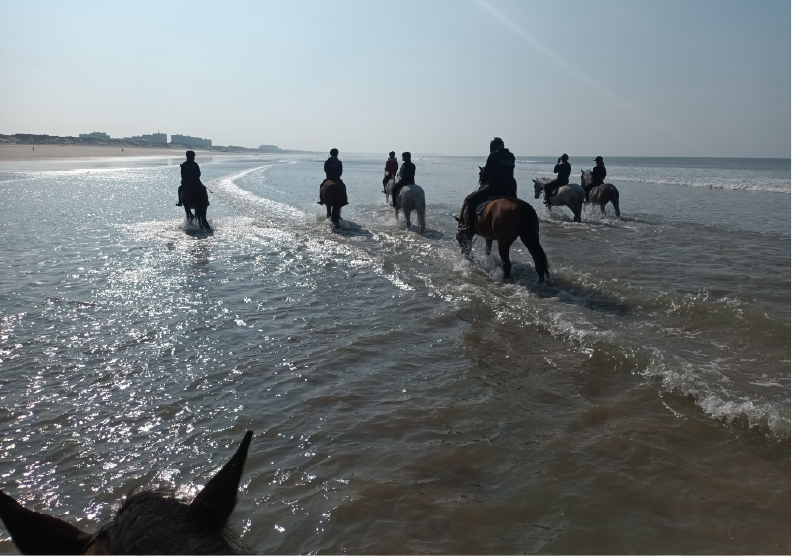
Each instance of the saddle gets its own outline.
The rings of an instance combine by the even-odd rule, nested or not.
[[[509,196],[503,195],[499,196],[491,197],[482,202],[477,206],[475,210],[475,214],[481,214],[485,209],[492,201],[505,198],[509,198]]]

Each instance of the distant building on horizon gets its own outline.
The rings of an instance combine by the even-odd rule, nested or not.
[[[184,135],[176,134],[171,134],[171,143],[179,144],[187,146],[200,147],[212,147],[212,140],[208,139]]]
[[[154,134],[135,136],[122,138],[125,140],[138,141],[142,141],[161,144],[167,144],[167,134],[158,132]]]
[[[108,140],[110,139],[110,137],[107,133],[103,132],[98,132],[94,131],[94,132],[83,134],[79,134],[79,138],[92,138]]]
[[[263,152],[280,152],[280,148],[274,145],[260,145],[258,150],[259,150]]]

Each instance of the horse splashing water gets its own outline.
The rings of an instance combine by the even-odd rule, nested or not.
[[[574,217],[574,222],[581,222],[581,214],[585,196],[585,192],[581,186],[576,184],[567,184],[559,187],[554,194],[549,199],[550,205],[555,206],[567,206],[572,210]],[[542,194],[544,187],[552,178],[539,178],[533,179],[535,191],[535,199],[539,199]]]
[[[616,216],[620,216],[619,199],[619,192],[613,184],[605,183],[592,189],[589,194],[590,203],[594,205],[599,205],[602,213],[605,214],[605,206],[609,201],[613,206]],[[592,177],[590,170],[581,170],[581,186],[585,186],[591,183]]]
[[[418,223],[421,233],[425,232],[425,197],[424,190],[416,184],[412,184],[403,186],[398,195],[398,199],[394,199],[395,216],[398,221],[399,210],[403,210],[407,228],[411,229],[411,211],[416,210]],[[390,179],[385,187],[386,200],[392,194],[392,190],[395,184],[395,179]]]
[[[509,279],[512,265],[509,256],[510,247],[518,237],[522,240],[532,257],[541,283],[549,274],[549,267],[546,255],[539,241],[539,220],[533,207],[525,201],[515,198],[508,197],[491,200],[482,211],[475,215],[475,232],[486,240],[487,255],[491,252],[492,240],[498,241],[498,251],[503,263],[504,278]],[[473,245],[469,238],[462,233],[457,235],[463,255],[469,256]],[[467,202],[465,202],[457,219],[460,229],[467,226]]]
[[[337,180],[327,179],[320,185],[320,199],[326,207],[327,213],[326,217],[331,219],[332,224],[338,229],[339,225],[341,208],[348,204],[347,194],[345,184],[339,179]]]
[[[238,536],[230,531],[227,524],[236,504],[238,488],[253,432],[248,431],[234,456],[223,466],[189,504],[177,498],[173,489],[145,489],[132,493],[109,520],[103,522],[96,533],[90,534],[60,519],[26,509],[7,494],[0,491],[0,518],[16,546],[24,554],[226,554],[250,552]]]
[[[209,205],[207,190],[205,186],[199,182],[191,184],[185,185],[182,189],[180,196],[180,201],[183,205],[188,221],[192,222],[195,217],[197,217],[200,229],[209,231],[213,231],[206,218],[207,208]],[[195,215],[190,211],[195,209]]]

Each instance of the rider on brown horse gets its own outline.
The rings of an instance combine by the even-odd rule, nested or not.
[[[480,176],[480,182],[486,184],[466,198],[468,216],[465,227],[460,229],[460,233],[471,238],[476,233],[474,216],[477,206],[488,198],[500,196],[511,196],[515,188],[514,179],[515,157],[509,150],[505,148],[503,140],[496,136],[490,143],[490,154]]]
[[[593,160],[596,162],[596,166],[592,169],[591,173],[592,181],[583,187],[586,195],[585,200],[589,202],[589,195],[591,190],[600,185],[604,184],[604,180],[607,174],[602,155],[597,157]]]
[[[324,162],[324,170],[326,177],[320,185],[320,199],[317,203],[323,206],[324,202],[321,198],[321,186],[328,180],[339,182],[343,184],[343,181],[340,179],[343,172],[343,167],[342,163],[338,158],[338,149],[334,148],[330,150],[330,157]]]
[[[181,164],[180,163],[181,173],[181,184],[178,190],[178,196],[179,200],[175,206],[182,206],[181,195],[183,188],[187,186],[199,185],[205,188],[200,181],[201,171],[199,165],[194,161],[195,157],[195,152],[191,150],[186,152],[187,161]]]

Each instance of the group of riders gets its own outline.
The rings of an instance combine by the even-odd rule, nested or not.
[[[480,186],[476,191],[466,197],[467,218],[459,233],[470,238],[476,234],[474,217],[476,209],[482,202],[495,197],[516,197],[516,181],[514,177],[515,157],[505,146],[502,138],[496,137],[490,143],[490,152],[485,165],[480,174]],[[391,190],[391,206],[398,207],[399,193],[404,186],[415,184],[416,165],[411,161],[411,152],[402,152],[402,164],[400,168],[394,151],[391,151],[385,165],[384,187],[392,180],[396,180]],[[200,181],[201,171],[195,160],[195,151],[186,151],[187,161],[181,164],[181,184],[178,191],[179,199],[177,206],[182,206],[181,195],[184,187],[199,186],[206,190]],[[558,160],[553,170],[557,177],[544,185],[545,203],[550,207],[550,199],[557,188],[569,184],[571,169],[568,154],[563,154]],[[342,183],[343,166],[342,161],[338,159],[338,149],[333,148],[324,164],[325,179],[322,183],[330,180]],[[597,156],[594,160],[596,164],[591,173],[592,181],[584,186],[587,202],[591,189],[603,184],[607,174],[602,156]],[[320,197],[318,204],[324,204]]]
[[[485,165],[480,174],[480,186],[476,191],[466,197],[467,218],[463,227],[459,230],[460,234],[471,237],[476,234],[474,217],[476,209],[482,202],[495,197],[517,197],[517,183],[514,177],[515,157],[505,146],[502,138],[496,137],[490,143],[490,153]],[[399,207],[399,193],[404,186],[415,184],[416,165],[411,161],[411,152],[402,152],[402,164],[400,168],[395,153],[391,151],[385,165],[385,175],[383,179],[383,189],[392,180],[396,180],[391,190],[391,206]],[[554,168],[557,178],[545,184],[545,203],[548,207],[555,190],[569,183],[571,168],[568,155],[564,153],[558,160]],[[596,164],[591,172],[592,181],[583,187],[588,201],[590,191],[603,183],[607,175],[602,156],[597,156],[594,160]],[[340,181],[343,170],[342,162],[338,158],[338,150],[334,148],[324,165],[326,180]],[[320,198],[317,204],[324,204]]]

